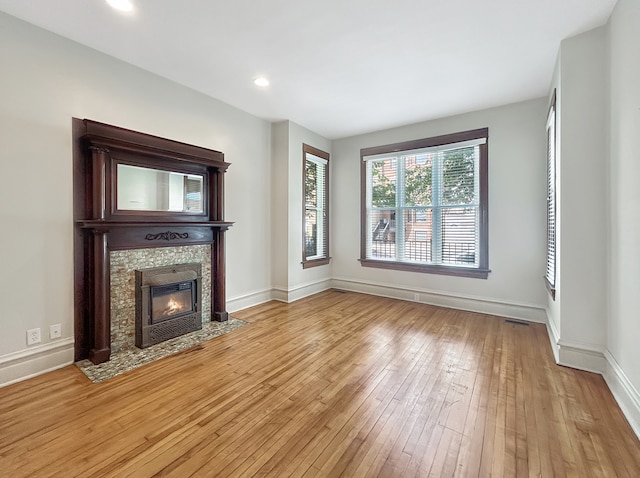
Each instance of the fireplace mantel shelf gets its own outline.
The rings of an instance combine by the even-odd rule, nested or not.
[[[118,228],[130,228],[171,227],[181,228],[190,227],[201,227],[229,229],[235,222],[217,221],[143,221],[136,220],[135,222],[127,221],[117,221],[96,219],[96,220],[88,219],[90,220],[79,220],[75,222],[80,228],[87,229],[106,230]]]
[[[157,221],[122,221],[90,219],[76,221],[77,226],[82,230],[108,237],[108,249],[113,250],[163,247],[170,246],[204,244],[214,244],[220,241],[220,237],[216,240],[216,233],[223,233],[235,223],[223,221],[175,221],[169,220]]]

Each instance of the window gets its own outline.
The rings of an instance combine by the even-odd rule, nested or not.
[[[329,244],[328,199],[329,187],[328,174],[329,154],[307,145],[303,143],[303,253],[302,264],[304,268],[327,264],[329,263]]]
[[[553,299],[555,300],[556,261],[556,194],[555,190],[556,184],[556,93],[554,91],[548,115],[546,128],[547,130],[547,241],[545,281],[548,289]]]
[[[361,264],[365,266],[483,278],[488,277],[488,128],[475,130],[408,142],[361,149],[362,162]]]

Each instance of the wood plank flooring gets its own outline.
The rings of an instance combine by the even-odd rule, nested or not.
[[[243,477],[247,476],[346,477],[490,477],[640,477],[640,445],[600,376],[554,365],[545,327],[541,324],[517,325],[497,317],[339,291],[328,291],[291,304],[272,302],[233,314],[251,325],[100,384],[91,384],[75,365],[0,389],[0,477]]]

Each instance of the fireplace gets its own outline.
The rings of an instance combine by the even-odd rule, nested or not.
[[[149,268],[136,271],[136,306],[135,345],[141,349],[161,342],[202,328],[201,299],[202,295],[201,274],[202,266],[198,263]]]
[[[88,120],[73,118],[74,150],[74,216],[76,227],[74,238],[74,260],[75,360],[90,359],[95,365],[108,361],[113,350],[121,350],[136,333],[135,343],[143,347],[202,327],[202,320],[226,321],[225,264],[225,233],[232,223],[224,220],[224,176],[229,166],[221,152]],[[112,281],[112,274],[119,275],[121,266],[112,269],[111,256],[124,251],[144,251],[150,261],[135,266],[134,270],[176,263],[175,270],[179,277],[156,279],[157,283],[146,282],[139,293],[139,328],[134,331],[127,301],[133,302],[134,285]],[[165,262],[165,249],[202,247],[209,248],[208,259],[200,262],[205,278],[197,271],[181,269],[190,259]],[[187,300],[174,311],[172,301]],[[130,285],[128,295],[121,292]],[[152,298],[158,305],[154,311]]]

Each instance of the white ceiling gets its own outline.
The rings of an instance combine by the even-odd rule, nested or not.
[[[0,10],[221,100],[269,121],[288,119],[332,139],[539,97],[547,94],[560,41],[605,23],[617,0],[211,0],[134,0],[135,12],[128,15],[115,12],[102,0],[0,0]],[[266,90],[256,87],[251,80],[263,73],[272,83]]]

